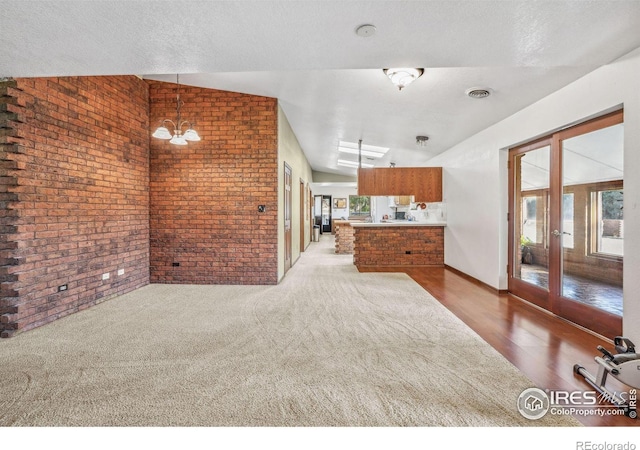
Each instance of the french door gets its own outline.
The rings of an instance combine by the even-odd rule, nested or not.
[[[622,200],[623,196],[623,113],[619,111],[564,130],[529,144],[509,150],[509,291],[518,296],[577,324],[610,338],[622,333],[622,274],[624,229]]]

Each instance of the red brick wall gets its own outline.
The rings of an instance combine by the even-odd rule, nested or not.
[[[364,269],[368,267],[385,266],[413,266],[444,265],[444,227],[403,226],[401,227],[354,227],[355,233],[355,245],[354,262],[358,269]]]
[[[182,119],[192,120],[203,141],[190,143],[186,146],[177,146],[152,137],[150,145],[151,156],[150,165],[151,281],[157,283],[222,284],[277,284],[277,207],[278,171],[277,104],[276,99],[181,85]],[[152,130],[165,118],[176,120],[176,84],[150,81],[150,122]],[[258,213],[258,204],[267,206],[264,213]]]
[[[340,254],[354,254],[354,229],[349,222],[343,221],[335,221],[335,253]]]
[[[0,224],[2,231],[0,242],[0,334],[4,337],[47,323],[148,283],[149,239],[148,203],[148,89],[146,84],[135,76],[16,79],[0,83]],[[67,285],[67,291],[58,292],[58,286]],[[101,279],[106,272],[110,279]]]

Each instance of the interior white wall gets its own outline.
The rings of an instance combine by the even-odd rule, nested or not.
[[[408,211],[408,205],[401,208],[393,208],[389,206],[389,196],[371,196],[372,208],[372,215],[373,221],[377,223],[381,221],[384,215],[386,215],[391,219],[395,218],[396,210],[401,211]]]
[[[625,221],[624,262],[624,334],[640,343],[640,279],[637,275],[640,263],[640,155],[640,48],[627,55],[593,72],[457,145],[428,162],[430,166],[443,166],[444,200],[447,204],[448,224],[445,230],[445,263],[498,289],[507,289],[507,214],[508,210],[507,187],[507,149],[516,145],[617,108],[624,105],[624,168],[625,190],[624,207]]]
[[[278,104],[278,203],[279,207],[278,220],[278,281],[283,278],[285,271],[284,212],[284,163],[288,164],[292,171],[292,262],[295,263],[299,257],[301,252],[300,233],[304,233],[304,246],[308,245],[311,239],[310,224],[310,214],[304,214],[304,221],[300,220],[300,179],[306,186],[312,182],[312,171],[308,161],[298,141],[282,108]]]

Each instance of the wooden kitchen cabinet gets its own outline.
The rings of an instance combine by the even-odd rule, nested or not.
[[[384,168],[358,169],[358,195],[381,196],[409,196],[413,195],[416,202],[442,202],[442,167],[410,167],[408,168]]]
[[[379,194],[375,194],[371,193],[378,189],[375,182],[375,177],[377,173],[372,169],[358,169],[357,183],[358,187],[358,195],[381,195]]]
[[[432,168],[422,168],[419,178],[415,182],[417,188],[414,194],[415,200],[417,202],[442,202],[442,167],[434,167]]]

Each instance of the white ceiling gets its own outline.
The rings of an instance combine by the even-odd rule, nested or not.
[[[136,74],[152,79],[175,81],[175,73],[181,73],[181,83],[269,96],[278,98],[314,170],[351,175],[355,170],[337,167],[337,141],[344,140],[392,148],[377,165],[386,166],[393,161],[399,166],[422,165],[432,157],[477,132],[566,85],[594,69],[640,47],[640,0],[463,1],[267,1],[44,1],[0,0],[0,77]],[[425,75],[401,92],[382,74],[382,67],[425,67]],[[481,101],[465,97],[465,89],[478,86],[491,88],[494,95]],[[360,38],[354,29],[365,23],[374,24],[378,30],[372,37]],[[415,135],[430,136],[426,149],[415,145]]]

